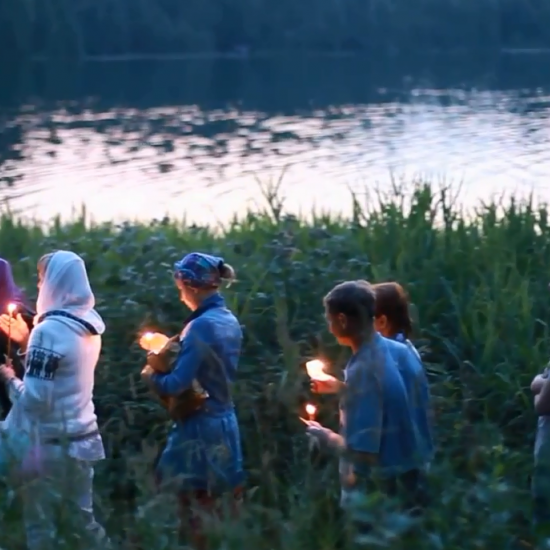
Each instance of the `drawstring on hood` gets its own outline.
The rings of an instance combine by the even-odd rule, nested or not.
[[[95,304],[95,298],[90,285],[84,262],[81,257],[71,251],[58,251],[50,256],[44,274],[37,301],[37,315],[34,322],[40,322],[44,315],[50,312],[59,311],[79,318],[92,325],[99,335],[103,334],[105,330],[105,325],[101,317],[94,308]]]

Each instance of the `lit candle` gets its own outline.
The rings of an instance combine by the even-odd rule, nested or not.
[[[315,418],[316,410],[317,410],[316,406],[310,403],[308,403],[305,408],[309,420],[314,420]]]
[[[164,348],[168,341],[168,337],[160,333],[156,332],[145,332],[142,336],[140,340],[140,344],[142,348],[151,353],[157,354]]]
[[[331,379],[330,375],[329,375],[323,371],[325,366],[323,362],[317,359],[306,362],[306,366],[307,372],[309,376],[312,380],[316,380],[320,381],[327,380]]]
[[[13,317],[13,315],[17,308],[17,304],[13,303],[9,303],[7,306],[7,310],[9,315],[9,325],[8,336],[7,353],[7,357],[10,358],[11,356],[11,329]]]
[[[154,352],[155,351],[151,349],[152,342],[154,337],[154,333],[152,332],[145,332],[142,337],[145,342],[144,341],[144,346],[142,345],[143,348],[150,352]]]

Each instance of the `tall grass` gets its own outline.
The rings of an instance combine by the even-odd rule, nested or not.
[[[167,424],[165,413],[153,402],[138,380],[144,356],[135,343],[141,329],[152,326],[174,333],[184,317],[170,274],[171,262],[190,250],[201,250],[222,255],[237,269],[239,282],[226,291],[227,300],[245,326],[245,343],[235,396],[249,475],[246,514],[241,521],[211,529],[221,548],[320,549],[367,547],[461,550],[465,548],[511,548],[520,539],[529,538],[531,452],[535,422],[528,385],[547,360],[547,321],[550,303],[548,286],[550,258],[548,208],[531,203],[481,204],[468,218],[441,193],[427,185],[418,187],[409,201],[397,192],[364,209],[356,202],[351,220],[317,214],[310,223],[283,213],[272,196],[272,210],[251,212],[215,232],[208,228],[190,228],[169,220],[141,223],[88,225],[81,219],[65,225],[54,221],[47,229],[5,216],[0,219],[0,251],[13,262],[17,277],[33,294],[36,259],[54,248],[69,248],[85,257],[100,311],[107,323],[103,354],[97,373],[96,404],[109,454],[97,475],[98,506],[115,540],[122,540],[130,528],[151,548],[174,548],[174,520],[169,501],[155,499],[149,480],[150,466]],[[346,359],[325,331],[320,298],[338,281],[355,278],[401,281],[411,293],[418,329],[416,341],[426,360],[436,404],[438,454],[430,477],[436,503],[418,526],[395,512],[390,502],[365,502],[359,513],[376,518],[377,529],[369,539],[345,538],[338,505],[336,462],[323,454],[309,454],[298,417],[305,399],[311,399],[300,361],[320,354],[328,358],[336,372]],[[5,521],[10,527],[0,542],[4,546],[20,543],[23,535],[17,508],[10,504]],[[321,422],[336,426],[336,403],[328,398],[319,400]],[[0,505],[7,508],[9,492],[0,493]],[[68,528],[59,537],[61,548]]]
[[[137,2],[126,0],[4,0],[0,6],[0,44],[15,57],[36,54],[73,56],[98,55],[231,52],[242,47],[255,51],[307,50],[313,51],[403,50],[520,47],[548,47],[550,43],[550,7],[545,0],[423,0],[304,0],[297,2],[290,0],[189,0],[185,2],[174,0],[144,0]]]

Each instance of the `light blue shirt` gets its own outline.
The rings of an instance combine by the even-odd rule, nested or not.
[[[412,418],[414,422],[419,443],[419,460],[425,463],[431,462],[434,455],[434,447],[430,390],[427,377],[419,355],[410,341],[401,342],[390,339],[386,339],[391,353],[396,362],[406,389]]]
[[[411,414],[405,386],[386,339],[376,333],[372,341],[362,347],[350,359],[345,370],[346,391],[341,400],[341,433],[350,451],[361,453],[370,453],[378,455],[378,473],[384,477],[406,472],[421,466],[418,459],[419,446],[414,423]],[[370,475],[370,469],[363,463],[352,464],[354,471],[359,474]]]

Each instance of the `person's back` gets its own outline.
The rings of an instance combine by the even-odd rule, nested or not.
[[[83,436],[98,429],[93,400],[94,374],[101,348],[101,338],[99,331],[103,331],[103,324],[99,319],[95,326],[89,320],[83,324],[79,320],[55,314],[46,318],[35,327],[31,334],[27,355],[24,399],[16,401],[14,407],[24,407],[27,419],[38,428],[43,440],[69,438],[76,436]]]
[[[222,297],[218,295],[214,295],[207,300],[207,305],[213,306],[187,326],[182,334],[183,338],[191,334],[196,341],[190,345],[205,346],[205,352],[202,357],[202,364],[198,365],[196,371],[196,380],[208,394],[208,398],[206,402],[205,412],[226,410],[233,407],[233,402],[230,390],[230,384],[235,380],[242,342],[242,330],[239,322],[232,312],[226,307]]]
[[[240,433],[231,394],[231,384],[236,374],[242,339],[242,330],[236,318],[227,308],[221,294],[215,293],[204,300],[200,307],[203,311],[184,328],[180,342],[180,351],[171,372],[165,375],[154,374],[151,378],[156,392],[160,395],[176,397],[192,387],[196,381],[208,395],[204,404],[191,414],[175,422],[174,428],[168,439],[167,446],[159,462],[157,470],[159,483],[178,474],[184,474],[185,480],[181,482],[182,486],[196,490],[224,491],[224,485],[237,487],[243,479]],[[223,447],[227,447],[228,453],[218,452]]]
[[[532,478],[533,512],[535,526],[547,529],[550,524],[550,388],[549,367],[546,367],[543,373],[536,376],[531,385],[531,389],[534,396],[534,403],[535,411],[538,416],[534,453],[534,468]]]
[[[230,497],[232,512],[237,513],[240,506],[244,476],[239,426],[233,405],[230,388],[235,377],[242,340],[241,328],[235,316],[229,311],[219,290],[223,283],[233,281],[235,277],[234,270],[221,258],[201,253],[190,253],[174,265],[174,278],[181,300],[193,311],[181,335],[179,353],[170,373],[160,373],[147,366],[142,370],[142,377],[157,395],[171,398],[181,397],[190,390],[194,392],[196,382],[209,396],[184,417],[176,418],[163,451],[155,467],[158,485],[177,492],[182,518],[182,528],[192,533],[195,546],[201,548],[205,543],[201,516],[214,514],[219,517],[228,511],[220,508],[220,498],[224,495]]]
[[[38,430],[43,441],[85,436],[90,433],[97,433],[98,429],[93,401],[94,375],[101,348],[101,336],[105,328],[103,321],[93,308],[93,298],[82,260],[71,253],[58,252],[52,258],[45,282],[40,291],[38,303],[39,316],[36,325],[31,333],[26,353],[24,390],[14,404],[12,409],[21,409],[21,414],[8,415],[4,425],[5,429],[10,429],[12,418],[22,419]]]
[[[376,334],[370,343],[364,345],[349,361],[345,371],[346,392],[343,399],[342,418],[343,434],[350,449],[358,453],[376,453],[378,457],[375,469],[380,476],[385,477],[398,475],[419,467],[418,454],[419,450],[405,386],[389,347],[386,339]],[[356,473],[364,470],[367,475],[372,467],[359,463],[354,465]]]
[[[396,362],[407,392],[408,400],[418,437],[420,441],[419,452],[419,460],[427,465],[433,458],[434,453],[431,414],[431,402],[429,385],[424,368],[414,347],[405,343],[390,339],[385,339],[391,353]]]

